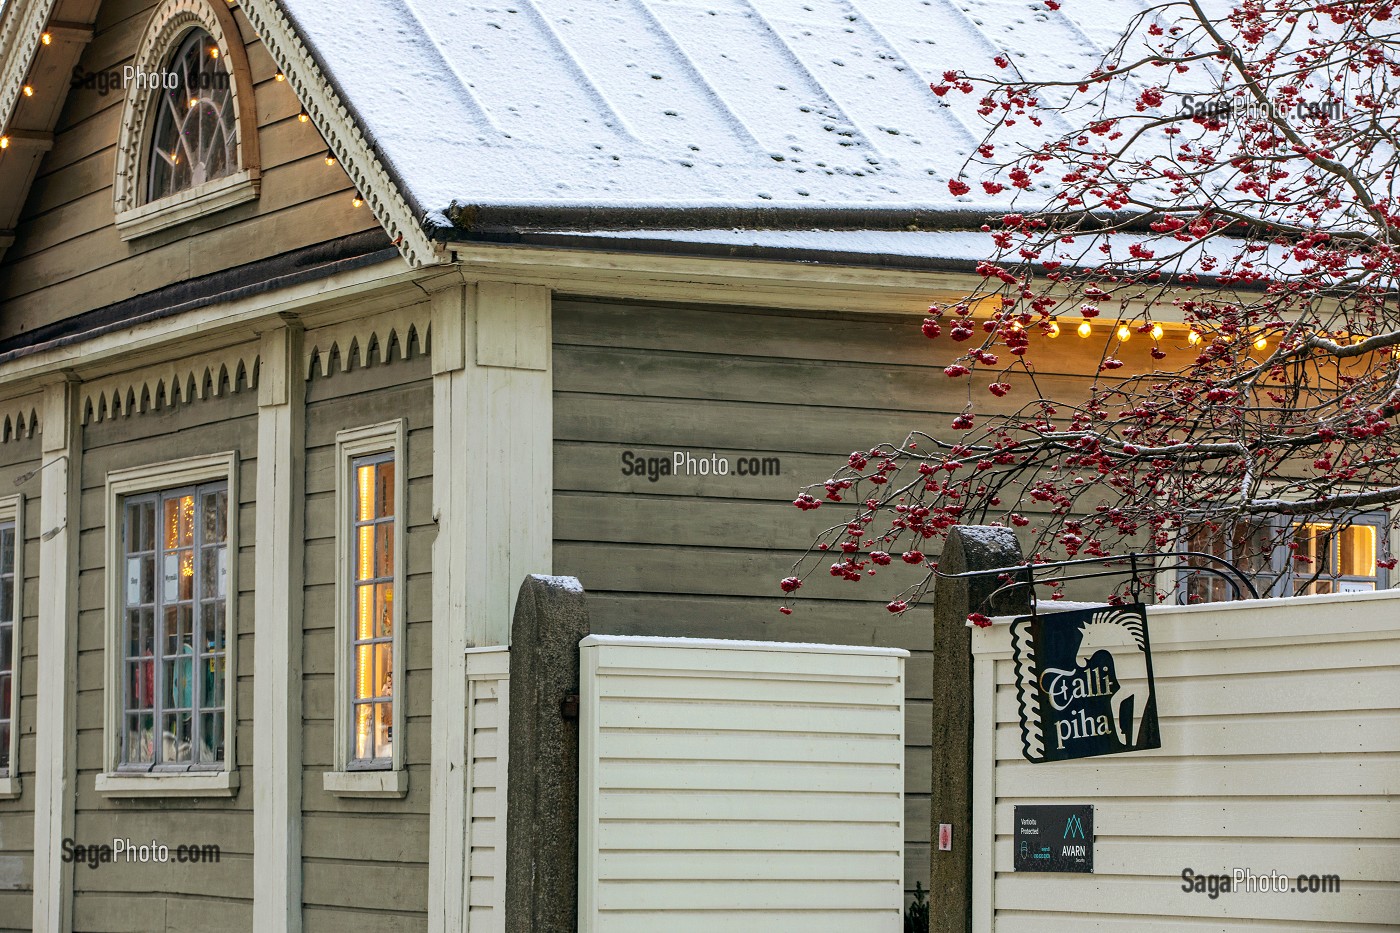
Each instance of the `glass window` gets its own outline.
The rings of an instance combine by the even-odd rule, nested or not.
[[[19,603],[17,595],[22,582],[16,579],[17,526],[14,521],[0,522],[0,775],[8,776],[13,773],[12,750],[12,733],[14,726],[14,692],[13,688],[16,659],[16,625]]]
[[[131,770],[182,770],[223,766],[228,558],[227,547],[228,494],[224,482],[126,498],[122,502],[124,559],[122,729],[121,766]]]
[[[1294,522],[1286,526],[1265,521],[1242,521],[1232,526],[1202,525],[1192,530],[1186,538],[1186,550],[1214,555],[1231,562],[1253,580],[1261,596],[1297,595],[1369,591],[1388,586],[1386,570],[1377,566],[1381,535],[1387,519],[1383,513],[1374,513],[1343,521],[1324,518]],[[1211,602],[1233,598],[1233,588],[1223,579],[1214,575],[1188,571],[1183,578],[1182,599],[1188,603]],[[1188,557],[1187,565],[1202,566],[1206,561]]]
[[[238,169],[236,124],[230,76],[218,46],[208,32],[194,28],[170,57],[166,72],[175,86],[157,89],[145,201],[154,201],[233,173]]]
[[[351,526],[352,530],[351,657],[352,673],[350,766],[362,768],[390,768],[393,762],[394,683],[393,678],[395,641],[393,608],[395,572],[395,464],[392,452],[352,460],[353,484]]]

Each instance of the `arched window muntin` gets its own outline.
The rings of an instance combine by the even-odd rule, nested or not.
[[[149,148],[144,203],[155,201],[234,173],[238,168],[238,131],[231,80],[222,53],[212,35],[197,26],[186,33],[168,59],[158,87],[150,92],[156,95]]]

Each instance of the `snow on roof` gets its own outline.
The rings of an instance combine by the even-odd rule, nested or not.
[[[1055,12],[1039,0],[493,0],[360,0],[354,3],[283,0],[283,6],[410,199],[428,215],[459,207],[612,207],[881,208],[946,211],[988,207],[984,199],[953,198],[946,186],[984,135],[973,97],[956,93],[939,100],[928,89],[947,70],[990,71],[995,54],[1009,53],[1026,76],[1080,75],[1093,67],[1142,0],[1068,0]]]

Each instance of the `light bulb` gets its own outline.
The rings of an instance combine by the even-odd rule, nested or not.
[[[218,47],[211,47],[209,51],[210,57],[217,60],[220,56],[220,52]]]
[[[1056,318],[1052,318],[1047,329],[1047,335],[1051,338],[1055,338],[1059,336],[1061,332]]]
[[[1090,336],[1092,332],[1092,326],[1086,319],[1077,327],[1077,332],[1082,338],[1086,338]]]
[[[306,112],[301,112],[298,116],[298,122],[305,123],[309,122],[309,116]]]
[[[192,108],[196,107],[198,104],[198,98],[191,98],[188,103],[189,107]]]
[[[1253,341],[1253,345],[1256,350],[1263,351],[1267,346],[1267,339],[1265,335],[1260,335]]]
[[[53,38],[51,33],[46,32],[42,34],[41,39],[42,43],[46,46],[52,44]]]
[[[2,136],[0,139],[0,149],[5,149],[9,148],[10,140],[8,136]]]
[[[1188,343],[1194,346],[1199,344],[1202,339],[1201,335],[1195,330],[1191,330],[1188,334]]]
[[[286,79],[285,74],[280,72],[275,75],[275,80],[278,82],[284,82]]]
[[[1131,337],[1131,329],[1125,324],[1120,324],[1117,329],[1116,332],[1117,337],[1120,342],[1125,342]]]
[[[329,154],[327,154],[324,159],[325,165],[330,166],[335,165],[336,161],[335,157]]]
[[[363,199],[357,195],[353,198],[352,203],[353,207],[358,208],[362,207],[364,203]]]
[[[1154,340],[1159,340],[1163,337],[1164,331],[1160,323],[1153,323],[1150,333]]]
[[[24,85],[22,90],[25,97],[32,97],[34,94],[34,88],[30,85]]]

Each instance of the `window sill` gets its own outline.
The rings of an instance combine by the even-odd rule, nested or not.
[[[0,800],[10,800],[17,799],[22,794],[22,779],[18,777],[0,777]]]
[[[233,797],[240,786],[237,771],[212,771],[207,772],[147,773],[105,773],[96,775],[95,789],[99,795],[117,798],[157,797]]]
[[[116,217],[115,224],[122,239],[128,241],[184,223],[194,219],[256,198],[259,192],[260,177],[251,170],[244,170],[136,208],[119,212]]]
[[[404,770],[380,770],[376,771],[335,771],[323,773],[323,788],[330,794],[341,797],[378,798],[401,798],[406,795],[408,787],[408,773]]]

